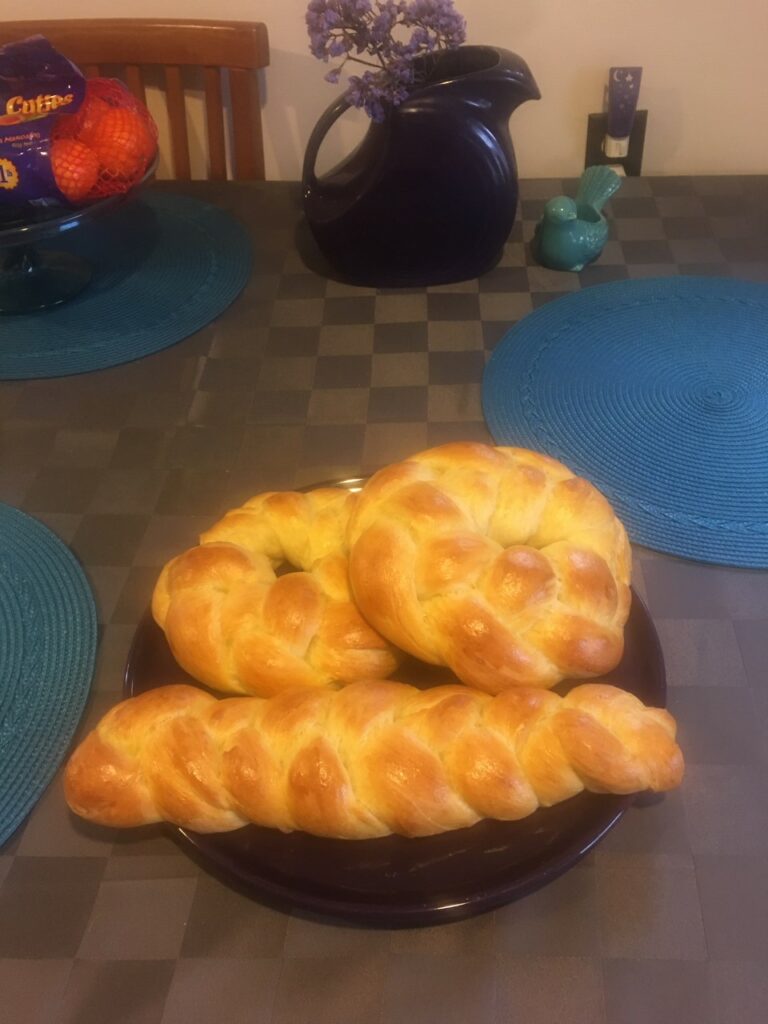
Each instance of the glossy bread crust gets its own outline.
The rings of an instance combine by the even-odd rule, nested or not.
[[[351,598],[344,536],[354,495],[343,489],[325,488],[309,492],[271,492],[256,496],[201,535],[201,544],[177,556],[163,568],[153,593],[152,612],[179,664],[197,680],[223,692],[268,696],[278,692],[290,681],[290,686],[338,686],[362,677],[377,678],[389,676],[399,662],[395,651],[361,616]],[[284,561],[301,570],[277,576],[275,571]]]
[[[450,667],[464,683],[493,693],[517,685],[550,687],[566,678],[586,678],[604,674],[616,666],[623,655],[623,633],[630,606],[631,555],[626,533],[608,501],[594,486],[549,457],[528,450],[456,442],[432,449],[378,471],[363,488],[353,509],[349,525],[350,577],[355,600],[366,619],[394,644],[424,661]]]
[[[112,708],[72,755],[65,774],[65,795],[73,812],[108,826],[125,827],[166,820],[198,832],[230,831],[251,822],[285,831],[300,830],[324,837],[362,839],[386,835],[423,836],[469,826],[484,818],[515,820],[584,791],[620,793],[668,790],[681,782],[684,761],[675,740],[676,725],[668,711],[646,708],[636,697],[609,685],[592,683],[578,685],[564,698],[542,689],[516,688],[494,697],[462,686],[442,686],[423,691],[393,681],[364,681],[337,691],[318,688],[288,691],[270,699],[236,698],[219,701],[195,687],[174,684],[149,691]]]

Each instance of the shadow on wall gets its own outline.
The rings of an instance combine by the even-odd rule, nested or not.
[[[262,81],[262,110],[268,179],[296,180],[300,178],[306,146],[312,130],[323,111],[340,97],[344,90],[343,83],[332,85],[324,81],[324,76],[332,65],[321,62],[308,53],[302,54],[272,48],[270,65]],[[332,168],[358,144],[369,124],[369,118],[359,110],[350,110],[333,126],[321,148],[316,171],[321,174]]]
[[[689,140],[688,136],[697,129],[687,120],[680,88],[676,86],[671,87],[653,86],[649,82],[644,95],[641,91],[639,107],[649,109],[649,117],[646,135],[643,165],[643,173],[652,173],[651,168],[660,168],[675,162],[679,154]]]

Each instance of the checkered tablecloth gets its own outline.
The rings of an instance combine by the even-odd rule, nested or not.
[[[667,661],[670,707],[678,718],[689,770],[681,791],[629,813],[588,858],[552,885],[515,905],[460,923],[418,930],[374,930],[341,926],[266,909],[200,871],[159,827],[118,834],[77,822],[67,813],[57,779],[18,835],[0,852],[0,1020],[7,1024],[369,1024],[555,1024],[756,1024],[768,1020],[768,678],[768,574],[705,566],[635,549],[635,585],[653,614]],[[123,665],[138,618],[145,611],[159,567],[227,509],[259,491],[357,475],[427,446],[456,438],[489,440],[480,411],[480,381],[486,358],[508,328],[534,308],[569,291],[609,280],[681,273],[729,275],[768,282],[768,178],[628,179],[608,208],[612,235],[598,263],[575,276],[533,266],[526,246],[546,198],[574,190],[574,181],[523,181],[520,215],[500,265],[482,279],[442,288],[384,291],[347,287],[310,273],[295,250],[299,195],[295,184],[193,185],[183,189],[231,210],[251,231],[255,254],[254,276],[243,295],[217,322],[166,352],[108,371],[55,380],[0,384],[0,500],[17,505],[50,525],[79,555],[97,595],[102,634],[94,694],[83,729],[119,698]],[[13,320],[0,321],[0,345]]]

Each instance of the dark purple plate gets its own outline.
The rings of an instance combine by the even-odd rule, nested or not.
[[[230,833],[202,834],[174,828],[174,836],[195,860],[233,886],[274,907],[353,921],[364,925],[407,926],[435,924],[465,918],[521,898],[550,882],[578,862],[614,826],[635,798],[631,796],[584,794],[515,822],[483,821],[472,827],[426,838],[408,839],[396,836],[361,841],[324,839],[298,832],[289,834],[251,825]],[[655,628],[646,607],[634,592],[625,634],[625,653],[619,666],[605,678],[653,706],[666,706],[666,689],[663,657]],[[163,684],[195,681],[176,664],[164,636],[147,612],[138,626],[128,658],[124,689],[127,697]],[[395,675],[398,680],[424,686],[447,678],[445,672],[408,660]],[[565,694],[572,683],[555,688]],[[344,481],[341,485],[357,485],[360,481]]]

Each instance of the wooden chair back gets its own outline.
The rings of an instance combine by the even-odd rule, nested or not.
[[[24,21],[0,22],[0,45],[42,33],[58,51],[78,65],[87,77],[101,76],[103,67],[117,66],[124,69],[121,77],[140,101],[146,102],[146,70],[162,67],[170,136],[173,173],[177,180],[190,180],[191,174],[183,72],[188,67],[202,68],[204,86],[209,180],[227,180],[227,165],[223,71],[227,76],[231,114],[231,177],[235,180],[263,180],[265,176],[261,113],[256,70],[269,65],[269,44],[266,24],[256,22],[149,19],[86,19],[63,21]]]

